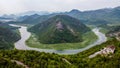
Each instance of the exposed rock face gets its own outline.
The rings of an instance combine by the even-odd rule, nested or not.
[[[60,20],[56,25],[56,27],[59,31],[60,30],[64,29],[62,24]]]
[[[76,35],[75,34],[75,31],[71,28],[68,26],[67,25],[68,30],[70,30],[72,34]]]
[[[108,46],[101,50],[89,56],[89,58],[92,58],[98,55],[100,55],[107,56],[107,55],[112,53],[113,54],[115,50],[115,46],[111,45],[112,46]]]

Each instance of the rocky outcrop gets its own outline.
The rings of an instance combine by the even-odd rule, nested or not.
[[[98,55],[106,56],[110,54],[113,54],[115,50],[115,46],[111,45],[109,46],[108,46],[103,49],[102,49],[99,51],[89,56],[89,58],[92,58]]]

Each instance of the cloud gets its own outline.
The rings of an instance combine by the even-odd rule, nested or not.
[[[9,13],[22,12],[20,11],[24,10],[24,8],[21,1],[19,0],[14,1],[16,0],[9,0],[11,1],[6,0],[2,0],[1,2],[0,0],[0,11],[3,13]]]
[[[33,11],[31,10],[40,11],[53,11],[51,12],[56,11],[68,11],[73,9],[86,10],[92,10],[101,8],[110,7],[120,6],[120,1],[118,0],[1,0],[0,3],[0,12],[1,14],[6,13],[17,13],[27,11]]]

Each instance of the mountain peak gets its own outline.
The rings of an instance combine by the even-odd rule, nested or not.
[[[82,12],[76,9],[74,9],[69,12],[78,13]]]
[[[48,19],[48,20],[45,21],[30,28],[29,31],[33,32],[37,35],[38,35],[40,43],[50,44],[61,43],[68,43],[77,42],[81,42],[82,40],[82,36],[80,36],[88,31],[89,31],[91,30],[78,20],[74,18],[67,15],[57,15],[53,17]]]
[[[114,9],[116,9],[120,10],[120,6],[119,6]]]

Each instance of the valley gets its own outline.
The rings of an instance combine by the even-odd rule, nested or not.
[[[76,48],[74,49],[73,47],[77,47],[75,46],[70,47],[70,49],[60,50],[54,49],[56,48],[50,48],[52,49],[45,47],[44,48],[38,47],[32,47],[28,44],[26,44],[26,40],[29,39],[29,36],[31,39],[30,35],[31,37],[31,33],[27,31],[27,27],[18,25],[11,24],[11,26],[18,26],[22,28],[19,29],[21,34],[21,39],[15,43],[15,48],[19,50],[33,50],[41,52],[51,53],[64,54],[76,54],[83,51],[88,49],[94,46],[102,43],[106,41],[107,39],[103,33],[99,32],[99,28],[95,28],[92,30],[98,37],[98,39],[93,41],[92,43],[89,43],[80,48]],[[70,45],[76,45],[80,46],[80,43],[69,43],[68,46],[66,45],[68,48],[69,46]],[[56,44],[58,47],[58,49],[60,45],[66,46],[65,45],[64,43],[62,44]],[[30,41],[30,44],[32,44],[32,41],[34,40]],[[45,44],[41,44],[43,47]],[[38,43],[36,41],[33,42]],[[52,47],[54,44],[51,45],[51,46]],[[46,44],[48,47],[49,45]],[[34,46],[36,45],[35,43]],[[72,47],[73,49],[71,49]]]
[[[0,57],[0,68],[120,68],[120,2],[116,0],[109,0],[111,1],[103,0],[90,0],[92,1],[86,0],[50,0],[52,1],[46,0],[30,0],[32,1],[26,0],[1,0],[0,3]]]

